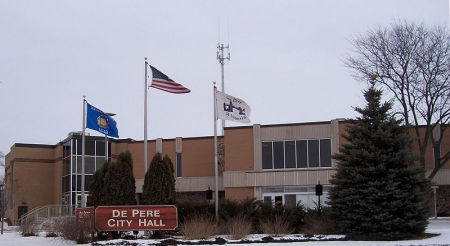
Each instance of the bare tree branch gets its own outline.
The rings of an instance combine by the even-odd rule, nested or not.
[[[425,155],[429,141],[434,146],[439,146],[450,119],[450,40],[448,29],[444,27],[429,28],[422,24],[414,24],[403,21],[395,23],[386,28],[380,28],[376,30],[371,30],[365,35],[360,35],[353,41],[354,55],[347,58],[345,62],[346,66],[350,68],[354,77],[361,81],[373,81],[391,93],[402,110],[401,114],[404,118],[405,125],[414,128],[414,140],[419,148],[419,165],[425,169]],[[433,177],[448,159],[447,153],[439,158],[432,173],[429,178]],[[432,136],[433,130],[437,127],[441,128],[439,137]]]

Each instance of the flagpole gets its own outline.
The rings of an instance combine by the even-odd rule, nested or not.
[[[86,113],[86,104],[85,95],[83,95],[83,107],[82,134],[82,166],[81,189],[81,207],[86,207],[85,192],[85,141],[86,117],[85,119]]]
[[[108,139],[106,133],[105,136],[105,161],[108,162]]]
[[[217,148],[217,119],[216,90],[217,90],[215,84],[217,82],[213,82],[214,86],[214,91],[213,89],[214,95],[214,144],[214,162],[215,182],[215,215],[217,223],[219,220],[219,206],[218,202],[219,198],[219,194],[218,189],[219,189],[218,184],[218,167]]]
[[[145,78],[144,103],[144,177],[145,177],[147,170],[147,92],[148,88],[147,75],[147,68],[148,64],[147,61],[147,57],[144,57],[145,63]]]

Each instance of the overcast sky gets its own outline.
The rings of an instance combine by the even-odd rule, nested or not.
[[[148,92],[148,139],[213,135],[213,94],[212,81],[220,82],[220,66],[216,59],[216,47],[218,42],[230,44],[231,61],[225,65],[225,92],[244,100],[252,107],[251,124],[269,124],[322,121],[338,118],[350,118],[356,115],[352,107],[363,105],[361,90],[367,86],[353,79],[342,61],[351,51],[350,40],[356,35],[365,33],[368,29],[387,25],[396,20],[404,20],[431,25],[449,25],[449,0],[395,1],[325,0],[295,1],[274,0],[243,1],[44,1],[0,0],[0,105],[1,109],[0,132],[0,151],[6,154],[14,143],[56,144],[72,131],[80,131],[82,127],[82,95],[86,95],[88,102],[104,111],[114,112],[121,138],[143,139],[144,57],[148,55],[150,63],[176,81],[191,89],[192,93],[181,95],[171,94],[151,88]],[[243,124],[227,123],[230,127]],[[100,135],[89,129],[90,135]]]

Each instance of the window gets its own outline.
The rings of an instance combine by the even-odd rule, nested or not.
[[[96,156],[105,156],[105,142],[103,141],[96,141]]]
[[[177,177],[182,177],[182,153],[178,153],[177,151],[176,156],[176,173]]]
[[[86,140],[85,156],[86,155],[95,155],[95,141],[90,140]]]
[[[284,194],[285,202],[285,206],[288,207],[296,207],[297,203],[296,205],[296,195],[294,194],[286,194],[285,196]]]
[[[284,142],[280,141],[278,142],[273,142],[273,151],[274,167],[275,169],[284,168]]]
[[[262,142],[262,169],[304,168],[308,168],[331,167],[331,139],[308,139],[306,140],[294,140]]]
[[[262,168],[265,169],[271,169],[273,168],[272,164],[273,160],[272,155],[272,142],[263,142],[262,145]]]
[[[331,167],[331,140],[329,139],[321,139],[320,142],[320,154],[321,166],[324,167]]]
[[[309,160],[308,165],[309,163],[309,167],[319,167],[319,140],[308,140],[308,154]]]
[[[285,144],[285,168],[295,168],[296,166],[295,158],[296,153],[295,152],[295,141],[286,141]]]
[[[313,209],[317,208],[318,202],[318,196],[315,195],[315,185],[308,186],[286,186],[266,187],[262,187],[262,196],[264,203],[272,204],[272,206],[283,205],[287,207],[294,207],[299,204],[303,206],[307,209]],[[320,198],[322,206],[328,203],[329,197],[329,186],[323,186],[323,194]]]
[[[305,140],[297,140],[296,142],[297,160],[297,167],[300,168],[306,168],[307,166],[307,141]]]

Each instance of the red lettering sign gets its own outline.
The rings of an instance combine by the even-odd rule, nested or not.
[[[172,205],[145,205],[141,206],[100,206],[95,209],[95,221],[96,229],[100,231],[122,231],[145,230],[175,230],[178,225],[177,208]]]
[[[89,223],[89,225],[93,228],[94,228],[95,218],[94,214],[95,212],[95,208],[93,207],[87,207],[83,208],[77,208],[76,211],[76,219],[77,223]]]

